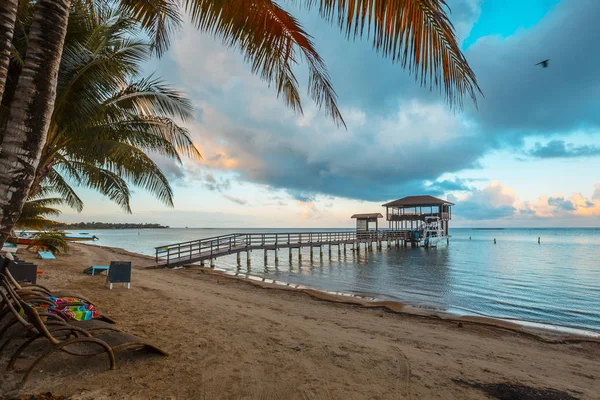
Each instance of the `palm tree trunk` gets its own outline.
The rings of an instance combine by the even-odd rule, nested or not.
[[[2,98],[7,77],[12,43],[18,7],[18,0],[2,0],[0,3],[0,101]]]
[[[38,0],[30,31],[23,69],[17,84],[15,96],[12,103],[0,153],[0,244],[5,241],[19,216],[26,200],[34,178],[48,130],[56,96],[57,77],[68,23],[70,0]]]

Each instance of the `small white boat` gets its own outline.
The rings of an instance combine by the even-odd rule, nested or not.
[[[425,224],[423,230],[423,234],[421,242],[421,246],[426,248],[433,247],[443,247],[449,245],[449,236],[447,236],[443,228],[439,217],[425,217]]]

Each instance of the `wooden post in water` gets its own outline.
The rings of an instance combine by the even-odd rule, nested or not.
[[[264,253],[264,264],[267,265],[267,251],[265,248]]]
[[[291,264],[292,261],[292,247],[290,247],[289,250],[289,260]]]
[[[239,251],[237,254],[237,265],[240,266],[241,264],[241,254]]]
[[[215,258],[211,258],[210,262],[210,266],[211,268],[215,268]]]
[[[278,264],[279,260],[278,255],[278,251],[276,247],[274,251],[275,253],[275,264]]]
[[[247,250],[247,266],[250,266],[251,264],[251,250]]]

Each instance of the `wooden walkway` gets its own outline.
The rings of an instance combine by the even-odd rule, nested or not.
[[[411,232],[405,230],[401,231],[381,230],[382,231],[364,232],[349,231],[339,232],[306,232],[284,233],[246,233],[232,234],[156,247],[155,261],[157,266],[173,267],[193,264],[198,262],[203,263],[208,260],[213,264],[214,260],[219,257],[236,254],[240,264],[240,253],[255,250],[265,250],[265,259],[267,250],[290,249],[290,257],[292,248],[332,246],[344,246],[344,252],[347,245],[352,245],[351,249],[358,250],[363,243],[367,246],[371,246],[375,243],[380,247],[382,242],[394,242],[398,244],[405,244],[411,241]]]

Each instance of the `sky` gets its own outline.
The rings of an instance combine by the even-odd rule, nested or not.
[[[352,213],[383,212],[382,203],[409,195],[429,194],[455,202],[451,227],[600,227],[600,54],[598,48],[600,9],[594,0],[448,0],[460,45],[483,90],[476,107],[466,99],[464,110],[451,110],[440,93],[420,87],[405,69],[376,54],[367,40],[348,41],[337,29],[321,19],[315,11],[289,8],[312,36],[328,67],[348,129],[339,128],[304,95],[302,116],[287,109],[274,90],[252,73],[240,54],[188,25],[176,35],[166,55],[147,64],[146,70],[178,87],[194,102],[196,120],[185,123],[203,156],[203,162],[187,160],[181,165],[155,156],[156,162],[162,167],[174,189],[175,208],[168,208],[140,189],[134,190],[131,216],[93,191],[80,190],[86,206],[81,214],[65,209],[60,221],[155,222],[176,227],[353,227]],[[307,87],[305,64],[296,68],[302,89]],[[543,59],[551,59],[548,69],[534,65]]]

